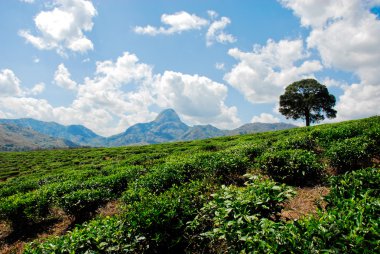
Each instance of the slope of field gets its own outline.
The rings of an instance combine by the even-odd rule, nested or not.
[[[11,153],[0,153],[0,223],[0,248],[10,252],[16,248],[24,249],[24,253],[111,253],[279,253],[319,253],[323,252],[342,253],[379,253],[380,175],[379,163],[380,139],[380,116],[360,120],[296,129],[239,136],[222,137],[206,140],[120,148],[81,149]],[[45,238],[61,222],[70,217],[68,227],[59,233],[64,235]],[[302,204],[316,199],[302,215],[290,216],[292,208],[303,210]],[[104,209],[117,206],[112,213],[99,213],[99,208]],[[327,197],[309,198],[318,192]],[[25,247],[19,242],[29,242]]]

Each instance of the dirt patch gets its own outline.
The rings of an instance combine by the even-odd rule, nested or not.
[[[112,216],[120,213],[120,202],[116,200],[114,201],[109,202],[103,207],[99,208],[96,212],[99,216],[103,217]]]
[[[297,188],[297,195],[286,203],[285,204],[284,208],[281,213],[281,218],[285,220],[297,220],[301,218],[310,214],[316,214],[317,208],[318,206],[324,209],[327,203],[322,198],[329,193],[329,188],[320,186],[317,186],[312,188],[309,187],[305,188]]]
[[[7,254],[22,253],[26,243],[36,240],[41,240],[53,236],[58,236],[64,234],[69,228],[73,224],[73,219],[65,214],[59,210],[54,210],[54,218],[49,219],[45,221],[35,225],[29,228],[25,228],[25,231],[21,232],[13,232],[10,226],[6,223],[0,223],[0,254]]]
[[[54,218],[45,221],[32,227],[27,229],[23,232],[13,232],[11,228],[8,224],[4,222],[0,222],[0,254],[18,254],[23,252],[25,244],[29,242],[37,240],[42,241],[47,238],[54,236],[58,236],[63,235],[69,230],[73,229],[75,226],[75,222],[74,218],[67,215],[60,209],[56,209],[52,211]],[[101,217],[111,216],[120,213],[120,201],[111,201],[104,206],[96,211],[96,215],[103,216]]]

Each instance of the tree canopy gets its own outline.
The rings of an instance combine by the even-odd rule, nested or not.
[[[337,111],[332,108],[335,106],[336,101],[335,97],[329,93],[327,87],[321,84],[316,79],[304,79],[293,83],[286,87],[284,94],[280,96],[280,106],[279,111],[287,118],[298,119],[302,119],[306,121],[306,126],[310,126],[310,123],[317,122],[324,120],[326,115],[327,118],[335,118]]]

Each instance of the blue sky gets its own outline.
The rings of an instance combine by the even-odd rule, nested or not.
[[[30,117],[46,121],[54,121],[64,124],[82,124],[99,134],[107,136],[122,132],[128,127],[138,122],[152,121],[163,108],[174,108],[187,124],[212,124],[220,128],[232,129],[248,122],[292,122],[279,114],[277,109],[278,99],[288,84],[303,78],[316,78],[336,96],[338,114],[335,121],[354,119],[379,114],[380,90],[380,39],[379,0],[325,0],[322,6],[320,0],[252,0],[248,1],[216,0],[173,1],[121,0],[102,1],[98,0],[7,0],[0,3],[0,118]]]

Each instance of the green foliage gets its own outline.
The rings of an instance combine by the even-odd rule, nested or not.
[[[330,165],[342,171],[348,171],[356,169],[361,167],[367,165],[374,154],[374,142],[366,137],[353,137],[336,143],[331,146],[327,151],[327,157],[330,161]]]
[[[380,213],[380,200],[379,196],[380,176],[380,169],[364,169],[331,179],[332,189],[327,199],[328,203],[327,211],[322,213],[317,217],[311,217],[305,220],[301,220],[294,224],[292,231],[299,236],[296,245],[299,252],[317,253],[322,250],[327,252],[336,253],[378,253],[380,250],[380,229],[378,217]]]
[[[99,219],[90,222],[82,227],[74,229],[72,233],[59,238],[55,238],[43,243],[32,243],[26,248],[25,253],[50,253],[54,252],[73,253],[81,253],[86,251],[90,253],[177,253],[177,250],[185,249],[186,243],[182,232],[186,226],[186,222],[192,219],[204,201],[206,197],[203,193],[207,192],[210,186],[201,182],[191,182],[180,187],[174,186],[165,192],[158,195],[151,193],[143,193],[138,202],[133,202],[126,207],[126,211],[122,215],[111,218]]]
[[[307,150],[311,151],[315,149],[317,145],[316,139],[309,133],[300,133],[302,134],[292,136],[290,137],[284,138],[278,141],[273,145],[275,150],[300,149]]]
[[[11,224],[14,230],[19,230],[40,221],[49,214],[49,200],[45,192],[39,191],[34,192],[30,192],[25,194],[17,194],[4,198],[0,200],[0,219],[10,221]]]
[[[319,212],[317,216],[286,222],[278,219],[278,214],[286,199],[294,193],[289,187],[269,180],[265,173],[277,181],[295,185],[303,185],[316,182],[327,166],[333,151],[338,151],[342,144],[347,145],[340,151],[354,157],[356,148],[367,150],[368,157],[356,156],[360,168],[374,157],[378,159],[380,128],[380,116],[361,120],[260,134],[225,137],[200,141],[184,142],[135,147],[63,150],[16,153],[0,153],[0,178],[5,179],[0,185],[0,220],[10,221],[16,230],[24,230],[51,217],[50,211],[55,211],[57,207],[74,216],[78,225],[63,236],[28,245],[25,253],[234,253],[332,253],[379,252],[379,169],[356,170],[323,183],[332,187],[327,199],[327,210]],[[96,209],[111,200],[121,199],[118,216],[92,218]],[[243,187],[243,174],[250,172],[258,173],[260,167],[264,176],[251,180]],[[366,149],[360,147],[364,144],[369,144]]]
[[[250,181],[246,183],[246,187],[224,186],[217,192],[212,195],[213,199],[202,208],[200,212],[193,221],[189,223],[190,239],[191,243],[195,249],[201,249],[205,246],[212,250],[219,250],[227,253],[250,252],[268,253],[273,250],[272,244],[275,242],[274,236],[269,229],[277,228],[280,225],[270,219],[276,217],[281,210],[283,202],[295,194],[292,189],[283,185],[279,185],[272,181],[262,179],[256,176],[250,176]]]
[[[282,150],[269,152],[265,153],[257,159],[259,167],[277,181],[294,185],[304,185],[310,183],[314,183],[319,180],[322,172],[322,167],[318,161],[317,156],[313,153],[309,151],[297,149],[298,150]]]
[[[300,118],[306,120],[306,126],[310,126],[310,123],[317,122],[325,119],[325,115],[329,118],[336,118],[336,110],[333,109],[336,101],[335,97],[329,93],[327,88],[314,79],[304,79],[293,83],[286,87],[284,94],[280,96],[280,106],[279,111],[288,118],[298,119]]]

